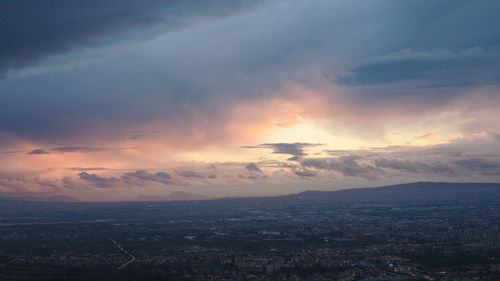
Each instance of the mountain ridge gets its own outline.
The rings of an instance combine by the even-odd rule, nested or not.
[[[189,193],[182,191],[175,191],[167,195],[139,195],[134,200],[124,201],[122,202],[162,202],[185,201],[227,201],[231,200],[236,201],[246,200],[251,201],[287,201],[294,202],[317,201],[348,202],[357,201],[432,201],[455,200],[479,200],[500,199],[500,183],[476,183],[472,182],[464,183],[442,182],[429,182],[422,181],[382,186],[357,188],[342,189],[330,191],[326,190],[309,190],[291,194],[272,196],[232,197],[211,197],[203,195]],[[72,197],[64,195],[58,195],[39,197],[41,196],[7,196],[0,194],[0,200],[6,200],[38,202],[82,202]]]

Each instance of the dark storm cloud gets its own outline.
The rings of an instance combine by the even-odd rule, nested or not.
[[[244,148],[268,148],[273,150],[273,153],[278,154],[290,154],[290,155],[298,157],[307,155],[304,151],[305,148],[318,146],[322,144],[304,143],[266,143],[264,144],[260,144],[256,146],[244,146]],[[293,159],[290,161],[294,161]]]
[[[248,171],[253,172],[263,173],[262,172],[262,170],[254,163],[250,163],[245,166],[245,167]]]
[[[24,139],[56,143],[83,138],[99,140],[115,137],[127,138],[150,121],[165,121],[163,130],[178,135],[200,132],[214,139],[221,138],[219,130],[230,117],[226,110],[235,104],[278,95],[283,86],[290,81],[314,88],[318,71],[329,81],[339,81],[347,85],[390,85],[394,82],[406,83],[412,91],[371,87],[351,87],[352,92],[343,99],[355,109],[359,104],[370,105],[397,98],[404,104],[407,98],[422,98],[422,105],[412,107],[414,111],[422,111],[436,104],[436,100],[458,95],[461,91],[451,91],[445,95],[434,94],[435,87],[497,84],[498,52],[500,41],[500,18],[497,14],[500,5],[499,1],[400,1],[396,0],[376,1],[269,1],[260,9],[248,9],[251,1],[138,1],[2,1],[0,9],[0,38],[7,38],[0,48],[0,73],[18,69],[42,61],[37,69],[29,69],[0,81],[0,132]],[[268,147],[279,153],[298,157],[304,155],[304,147],[285,145]],[[214,119],[206,123],[218,125],[192,128],[200,123],[193,115]],[[155,39],[142,44],[126,44],[128,39],[144,42],[156,35]],[[59,53],[67,56],[54,58]],[[167,32],[177,28],[177,32]]]
[[[415,86],[415,88],[426,89],[426,88],[468,86],[479,84],[496,84],[500,83],[500,50],[496,49],[488,51],[478,47],[470,49],[456,52],[450,51],[430,51],[426,52],[420,51],[405,51],[375,58],[355,68],[350,76],[343,76],[337,80],[341,83],[351,85],[367,85],[397,82],[409,80],[419,80],[415,83],[428,83]]]
[[[46,1],[25,1],[8,0],[0,2],[0,38],[9,44],[0,44],[0,77],[8,70],[20,68],[34,64],[51,55],[56,55],[89,45],[98,45],[107,44],[111,41],[120,39],[126,32],[139,30],[143,27],[163,25],[163,29],[174,29],[203,19],[231,14],[252,4],[245,1],[227,1],[223,0],[209,1],[174,0],[165,1],[157,0],[146,1],[136,0],[114,1],[99,1],[95,0],[85,1],[50,0]],[[143,34],[134,37],[152,37],[160,31],[153,29]]]
[[[347,85],[381,85],[396,82],[401,82],[408,87],[424,91],[441,87],[461,87],[473,85],[482,85],[499,84],[500,40],[500,32],[497,27],[500,23],[495,11],[500,8],[500,3],[496,1],[485,1],[480,4],[469,1],[453,1],[444,0],[424,3],[417,1],[383,1],[384,4],[389,4],[386,11],[393,13],[377,22],[386,29],[376,33],[380,42],[375,42],[371,47],[375,52],[367,51],[361,60],[350,70],[350,74],[337,75],[337,82]],[[386,46],[379,48],[379,43]]]

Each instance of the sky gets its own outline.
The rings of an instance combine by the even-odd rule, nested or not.
[[[500,22],[498,1],[438,0],[434,1],[362,0],[213,0],[209,1],[179,0],[72,1],[65,0],[27,1],[5,0],[0,3],[0,163],[0,194],[65,194],[88,201],[133,200],[141,195],[163,195],[179,191],[215,197],[236,196],[269,196],[311,190],[332,190],[418,181],[480,182],[500,182]]]

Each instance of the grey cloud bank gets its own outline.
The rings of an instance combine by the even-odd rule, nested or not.
[[[331,82],[352,87],[345,99],[352,104],[378,103],[386,99],[425,96],[426,104],[433,105],[432,99],[457,96],[465,91],[450,91],[435,97],[427,93],[437,87],[462,87],[498,84],[499,19],[496,14],[500,4],[496,1],[473,2],[469,1],[377,1],[259,1],[259,6],[243,1],[129,1],[125,3],[92,1],[81,2],[65,1],[31,2],[3,1],[2,36],[10,41],[0,49],[1,71],[18,70],[25,74],[4,78],[0,83],[0,131],[23,138],[49,140],[53,138],[76,139],[80,134],[100,137],[112,128],[119,135],[128,126],[138,126],[153,120],[165,120],[166,128],[191,126],[189,114],[194,111],[210,116],[218,123],[228,122],[222,109],[239,102],[276,95],[284,84],[291,81],[317,88],[318,78],[303,69],[313,68]],[[389,85],[394,82],[401,82],[414,91],[398,91],[390,88],[354,89],[361,85]],[[133,40],[131,47],[123,43]]]

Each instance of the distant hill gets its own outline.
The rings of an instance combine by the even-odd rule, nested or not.
[[[263,207],[268,206],[287,206],[301,204],[338,203],[373,202],[422,202],[455,201],[480,202],[490,200],[500,200],[500,183],[456,183],[434,182],[417,182],[413,183],[403,184],[368,188],[346,189],[333,191],[305,191],[300,193],[281,196],[269,197],[239,198],[229,198],[214,200],[217,204],[252,205],[258,204]]]
[[[241,205],[239,206],[248,205],[261,204],[263,206],[305,204],[355,202],[389,202],[393,201],[422,202],[455,201],[477,201],[500,200],[500,183],[457,183],[435,182],[416,182],[411,183],[377,187],[338,190],[334,191],[305,191],[300,193],[271,197],[253,197],[231,198],[221,198],[217,199],[203,195],[193,194],[181,191],[175,191],[170,194],[165,196],[151,195],[139,195],[134,201],[204,201],[206,205],[216,204]],[[22,194],[10,194],[0,193],[0,200],[42,202],[78,202],[78,200],[72,197],[63,195],[43,196],[37,196]]]
[[[190,201],[209,200],[210,198],[206,196],[188,193],[181,191],[175,191],[166,196],[146,195],[139,195],[136,199],[136,201]]]
[[[80,201],[70,196],[64,195],[53,195],[51,196],[0,196],[0,199],[5,200],[27,201],[40,202],[78,202]]]
[[[402,184],[387,186],[368,188],[346,189],[335,191],[307,191],[297,194],[283,196],[284,199],[305,200],[351,201],[432,201],[455,200],[471,200],[500,199],[500,183],[457,183],[435,182],[416,182],[414,183]]]

